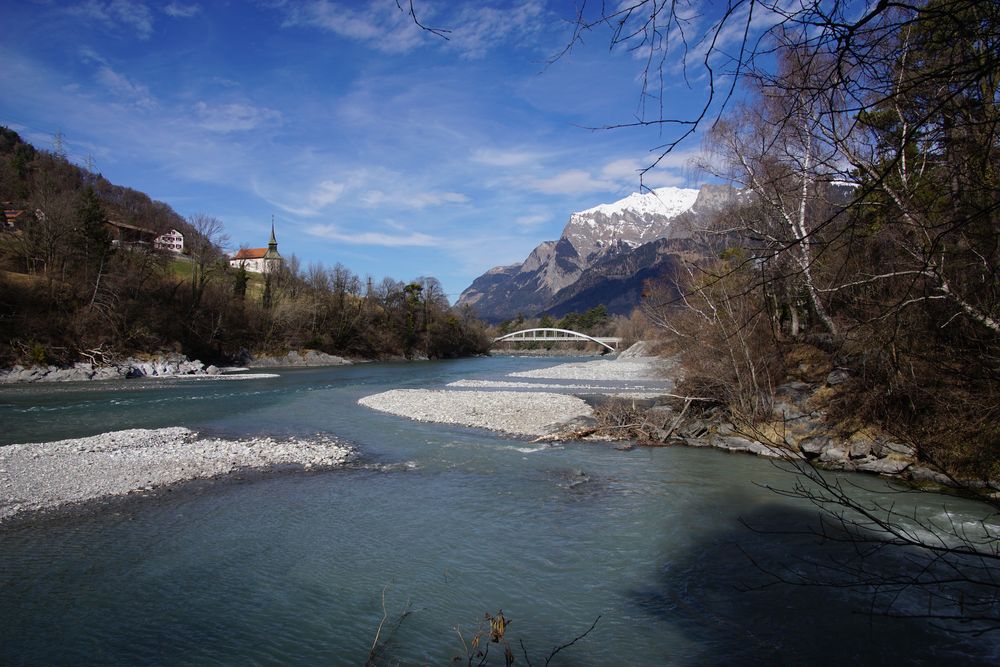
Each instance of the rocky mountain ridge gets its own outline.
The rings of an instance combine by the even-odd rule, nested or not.
[[[639,302],[642,280],[655,276],[669,247],[664,240],[685,238],[693,222],[704,215],[716,211],[733,196],[727,187],[708,185],[700,189],[660,188],[644,194],[634,193],[616,202],[600,205],[571,215],[559,239],[540,243],[523,263],[492,268],[473,282],[460,296],[458,305],[470,305],[485,319],[497,321],[514,317],[519,313],[530,316],[545,312],[559,315],[572,310],[585,310],[603,302],[612,313],[627,313]],[[630,282],[623,290],[622,280]]]

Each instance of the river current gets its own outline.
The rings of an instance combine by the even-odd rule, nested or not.
[[[534,665],[596,623],[588,635],[556,656],[552,665],[690,665],[997,664],[997,640],[988,636],[974,638],[918,620],[889,619],[867,614],[866,591],[769,585],[764,569],[793,571],[800,563],[843,555],[798,530],[815,519],[809,504],[765,488],[792,486],[790,475],[763,459],[681,447],[621,451],[608,444],[538,445],[473,429],[414,422],[357,406],[360,397],[395,387],[437,387],[460,378],[501,379],[506,373],[569,361],[498,357],[408,364],[371,364],[319,369],[279,370],[280,378],[239,381],[156,380],[0,388],[0,444],[47,441],[127,428],[185,426],[209,435],[337,436],[358,448],[358,461],[345,469],[325,472],[275,473],[194,485],[86,512],[0,530],[0,664],[246,664],[363,665],[385,612],[380,638],[388,641],[380,664],[443,665],[460,656],[485,615],[503,609],[518,664],[524,664],[520,639]],[[899,499],[923,512],[972,521],[985,515],[979,504],[929,494],[905,494]],[[878,494],[881,481],[857,478]]]

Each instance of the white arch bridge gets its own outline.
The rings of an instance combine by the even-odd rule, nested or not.
[[[621,341],[620,337],[593,337],[576,331],[554,328],[532,328],[509,333],[494,339],[493,343],[504,342],[574,342],[587,341],[594,342],[614,352]]]

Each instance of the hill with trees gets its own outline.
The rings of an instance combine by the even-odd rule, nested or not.
[[[34,148],[9,128],[0,128],[0,200],[10,213],[0,234],[0,319],[0,364],[29,363],[55,364],[169,350],[206,360],[225,361],[249,352],[270,354],[305,348],[347,356],[367,358],[451,357],[486,352],[490,343],[484,327],[470,311],[451,308],[437,279],[425,277],[406,283],[387,278],[377,283],[363,280],[339,263],[331,268],[316,264],[303,268],[293,255],[278,271],[261,276],[228,266],[222,247],[227,240],[220,220],[200,213],[185,220],[166,204],[72,164],[62,155]],[[157,251],[149,241],[172,228],[185,234],[185,255]],[[130,240],[122,239],[122,230],[139,234]]]

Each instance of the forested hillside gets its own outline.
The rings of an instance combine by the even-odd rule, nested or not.
[[[645,310],[684,354],[688,392],[720,400],[734,420],[758,431],[772,418],[775,386],[790,379],[822,380],[831,369],[850,380],[825,389],[831,427],[849,429],[873,422],[914,448],[919,457],[951,475],[988,481],[1000,478],[1000,192],[1000,113],[996,101],[1000,77],[999,16],[996,3],[929,3],[925,8],[878,14],[843,47],[834,27],[814,40],[792,32],[774,34],[779,69],[747,72],[748,99],[716,123],[709,141],[718,175],[749,194],[695,236],[711,252],[684,267],[677,282],[648,289]],[[853,185],[849,202],[834,194],[845,182]]]
[[[451,309],[438,282],[431,277],[405,283],[386,278],[380,282],[364,281],[344,267],[303,266],[292,256],[279,271],[263,276],[229,268],[221,246],[226,240],[221,220],[196,214],[187,221],[165,204],[126,187],[117,186],[51,152],[37,150],[8,128],[0,128],[0,199],[7,214],[0,239],[0,363],[65,363],[77,360],[165,350],[178,351],[207,360],[230,360],[245,350],[255,353],[281,352],[307,347],[337,354],[368,358],[413,356],[446,357],[483,352],[489,347],[484,328],[472,314]],[[148,240],[173,228],[185,235],[185,255],[155,251]],[[112,237],[115,229],[143,230],[139,243],[120,243]]]

